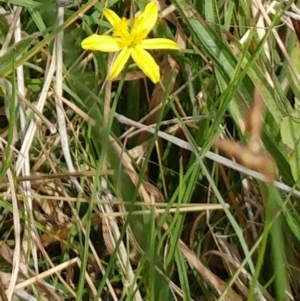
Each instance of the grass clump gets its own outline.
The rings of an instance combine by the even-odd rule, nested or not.
[[[168,39],[179,45],[181,50],[148,50],[160,69],[149,78],[130,59],[119,74],[107,81],[107,75],[115,59],[114,52],[83,51],[81,41],[94,34],[113,36],[111,26],[102,12],[109,9],[133,22],[150,1],[86,1],[0,0],[1,51],[0,62],[1,193],[0,198],[0,300],[167,300],[299,300],[299,207],[299,94],[299,45],[296,37],[298,9],[292,2],[285,4],[278,2],[263,5],[253,1],[157,1],[160,16],[148,37]],[[144,63],[134,59],[139,67]]]

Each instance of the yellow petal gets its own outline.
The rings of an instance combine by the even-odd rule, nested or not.
[[[119,51],[123,48],[121,42],[119,38],[113,37],[106,35],[100,35],[94,34],[86,38],[81,42],[81,46],[83,49],[99,51],[108,52],[114,52]]]
[[[132,50],[131,56],[137,65],[145,74],[147,76],[151,79],[153,83],[157,83],[160,79],[160,74],[159,67],[152,56],[140,46],[135,46]]]
[[[111,80],[117,77],[121,72],[128,60],[130,56],[132,51],[131,48],[125,47],[121,50],[121,51],[117,56],[117,57],[113,63],[108,75],[108,79]]]
[[[103,13],[106,18],[113,27],[121,21],[121,18],[113,11],[109,9],[105,8],[104,10],[103,8]]]
[[[158,7],[156,3],[155,2],[151,2],[146,5],[145,9],[134,21],[133,27],[132,30],[134,32],[139,32],[139,31],[144,33],[144,37],[146,37],[156,24],[158,16]]]
[[[166,49],[179,50],[181,49],[177,43],[169,39],[161,38],[154,38],[152,39],[146,39],[142,40],[141,45],[144,49]]]

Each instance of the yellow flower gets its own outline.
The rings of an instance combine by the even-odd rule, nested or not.
[[[146,6],[144,11],[134,19],[130,27],[130,21],[125,18],[121,18],[113,11],[109,9],[104,9],[103,11],[104,15],[113,27],[114,34],[113,36],[93,34],[82,41],[81,45],[83,49],[100,51],[105,52],[115,52],[120,51],[115,60],[109,72],[108,77],[109,80],[116,78],[120,73],[129,59],[131,57],[139,68],[156,84],[160,79],[159,67],[152,56],[146,49],[165,49],[180,50],[178,44],[171,40],[163,38],[157,38],[147,39],[149,32],[153,29],[158,17],[158,8],[156,2],[149,2]]]

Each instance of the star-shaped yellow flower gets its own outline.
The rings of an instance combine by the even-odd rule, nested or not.
[[[177,43],[171,40],[163,38],[157,38],[147,39],[149,32],[153,29],[158,17],[158,8],[156,2],[149,2],[146,6],[144,11],[134,19],[130,27],[130,20],[125,18],[121,18],[113,11],[109,9],[104,9],[103,11],[104,15],[113,27],[114,36],[93,34],[82,41],[81,45],[83,49],[100,51],[105,52],[119,52],[108,74],[108,79],[111,80],[117,77],[120,73],[131,56],[139,68],[151,79],[153,83],[157,83],[160,79],[159,67],[150,53],[145,50],[152,49],[164,49],[181,50]]]

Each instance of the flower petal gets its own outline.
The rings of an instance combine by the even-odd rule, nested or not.
[[[109,9],[105,8],[104,10],[103,8],[103,13],[106,18],[113,27],[121,21],[121,18],[113,11]]]
[[[144,10],[139,16],[135,18],[132,30],[134,32],[143,31],[144,33],[144,37],[146,37],[156,24],[158,16],[158,7],[156,3],[155,2],[151,2],[146,5],[146,6]]]
[[[140,46],[135,46],[132,50],[131,56],[137,65],[145,74],[147,76],[151,79],[153,83],[157,83],[160,79],[160,74],[159,67],[152,56]]]
[[[83,49],[100,51],[107,52],[114,52],[119,51],[123,48],[123,44],[121,42],[119,38],[113,37],[106,35],[100,35],[94,34],[86,38],[81,42],[81,46]]]
[[[146,39],[142,40],[141,44],[142,48],[147,49],[166,49],[179,50],[181,49],[177,43],[169,39],[161,38],[155,38],[151,39]]]
[[[132,51],[131,49],[132,48],[124,47],[118,55],[113,64],[108,74],[108,79],[111,80],[117,77],[121,72],[128,60],[130,56]]]

